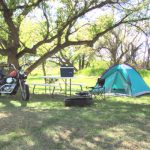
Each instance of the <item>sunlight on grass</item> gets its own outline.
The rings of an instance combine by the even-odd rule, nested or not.
[[[122,126],[118,126],[111,128],[103,132],[104,135],[106,135],[111,138],[115,138],[119,140],[119,138],[120,138],[126,135],[126,132],[120,127]]]
[[[16,107],[20,107],[21,106],[20,102],[15,100],[16,101],[10,101],[10,103]]]
[[[62,105],[64,108],[64,105],[62,103],[58,102],[53,103],[49,102],[43,102],[45,103],[41,102],[34,102],[32,103],[31,101],[29,104],[28,102],[28,107],[32,108],[41,109],[51,109],[49,108],[53,109],[51,108],[55,109],[53,108],[57,109],[61,109]]]
[[[11,132],[6,134],[2,134],[1,133],[0,138],[1,143],[2,141],[5,142],[9,142],[10,141],[11,143],[11,140],[25,135],[26,134],[22,131],[13,131],[15,132]]]
[[[35,145],[35,143],[30,136],[26,135],[27,134],[23,131],[25,130],[19,130],[21,129],[17,130],[12,132],[10,132],[6,134],[1,134],[0,137],[0,145],[1,149],[4,148],[5,150],[14,149],[29,149],[26,147],[30,147]],[[5,144],[2,144],[3,143]],[[21,143],[23,144],[20,144]]]
[[[112,97],[114,96],[110,97],[109,96],[110,100],[118,102],[117,101],[119,102],[120,101],[124,103],[138,104],[149,104],[149,96],[134,97],[124,97],[126,96],[122,97]]]
[[[28,146],[32,147],[33,146],[36,144],[35,141],[33,141],[32,137],[28,136],[26,136],[25,135],[24,140]]]
[[[0,108],[6,107],[4,106],[6,105],[0,102]]]
[[[150,77],[144,77],[144,79],[148,86],[150,87]]]
[[[3,118],[9,117],[11,114],[7,112],[0,112],[0,119]]]

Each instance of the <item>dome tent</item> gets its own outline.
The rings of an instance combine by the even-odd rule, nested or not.
[[[127,64],[118,64],[111,67],[102,74],[101,78],[105,79],[104,90],[105,88],[105,93],[120,94],[126,95],[129,96],[139,96],[145,94],[150,93],[150,88],[146,84],[141,76],[134,68]],[[92,92],[96,92],[97,90],[98,89],[93,90]]]

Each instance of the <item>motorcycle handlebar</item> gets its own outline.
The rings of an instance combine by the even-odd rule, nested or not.
[[[9,64],[9,67],[13,67],[16,71],[16,68],[14,64]]]

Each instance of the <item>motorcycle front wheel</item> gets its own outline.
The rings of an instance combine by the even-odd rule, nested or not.
[[[22,86],[21,97],[23,101],[29,101],[30,96],[29,87],[27,84],[23,84]]]

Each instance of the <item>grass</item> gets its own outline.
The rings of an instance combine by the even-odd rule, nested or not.
[[[119,97],[107,97],[107,101],[102,101],[97,99],[92,107],[86,107],[82,108],[76,107],[64,107],[64,96],[57,96],[54,98],[52,98],[48,95],[31,95],[31,101],[27,104],[20,101],[18,97],[0,97],[0,150],[8,150],[12,149],[19,150],[64,150],[68,149],[75,150],[83,150],[118,149],[124,149],[139,150],[143,149],[148,150],[150,145],[150,108],[150,96],[144,96],[139,98]]]
[[[20,96],[0,96],[0,150],[74,150],[112,150],[148,150],[150,146],[150,99],[150,95],[135,98],[129,97],[113,97],[107,96],[105,102],[97,98],[93,100],[95,104],[90,107],[64,107],[64,101],[65,97],[62,95],[57,95],[53,97],[47,94],[41,94],[45,93],[39,88],[36,92],[40,94],[32,95],[30,100],[28,103],[20,101]],[[71,81],[74,83],[83,83],[88,86],[94,86],[99,75],[104,69],[103,67],[97,75],[96,69],[87,69],[83,71],[83,75]],[[149,71],[140,71],[141,74],[146,82],[150,85]],[[43,81],[29,76],[28,83],[37,82],[45,82]],[[84,73],[90,75],[90,77],[84,76]],[[74,87],[74,90],[81,90],[77,87]],[[38,74],[34,74],[34,75],[41,76]]]
[[[101,61],[98,62],[96,61],[92,63],[90,67],[84,69],[78,72],[77,74],[81,75],[82,73],[82,75],[91,76],[97,76],[97,77],[101,75],[106,69],[107,67],[108,69],[108,66],[107,62]]]
[[[150,86],[150,70],[139,70],[140,75],[144,78],[145,82]]]

